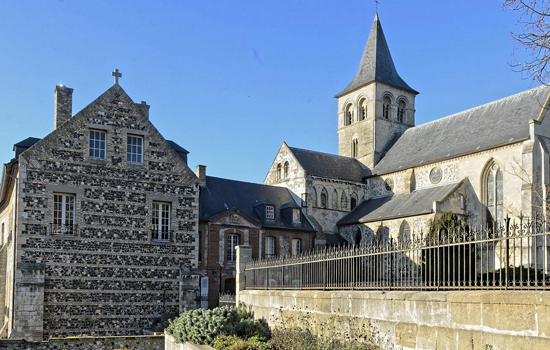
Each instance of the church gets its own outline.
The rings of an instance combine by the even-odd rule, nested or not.
[[[532,216],[547,213],[547,190],[550,179],[550,123],[548,109],[550,88],[543,86],[421,125],[415,126],[415,97],[419,94],[400,77],[394,65],[378,14],[375,18],[356,74],[352,81],[335,97],[338,101],[338,121],[339,153],[335,155],[296,148],[283,143],[264,181],[265,184],[287,187],[300,197],[303,205],[329,244],[370,242],[382,236],[402,241],[427,234],[430,220],[437,220],[444,212],[452,212],[466,222],[476,225],[502,225],[505,217]]]

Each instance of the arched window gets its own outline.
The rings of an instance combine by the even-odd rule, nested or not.
[[[495,221],[498,225],[502,224],[503,216],[503,175],[502,171],[497,164],[492,164],[487,170],[485,177],[486,196],[487,217],[487,221],[491,223]]]
[[[357,137],[356,137],[352,139],[352,148],[351,153],[352,157],[358,157],[358,141]]]
[[[328,197],[326,189],[323,188],[322,193],[321,191],[320,202],[320,208],[325,209],[327,208],[327,197]]]
[[[350,210],[353,210],[357,205],[358,200],[356,195],[354,192],[351,196],[350,203]]]
[[[405,101],[401,100],[400,100],[398,104],[397,116],[398,122],[399,122],[403,123],[405,119],[405,114],[406,106]]]
[[[335,189],[332,193],[331,204],[331,209],[333,209],[337,210],[338,208],[338,194],[336,190]]]
[[[281,179],[281,177],[282,167],[280,163],[277,165],[276,176],[276,181],[280,181]]]
[[[289,163],[287,160],[284,164],[284,179],[288,179],[289,175]]]
[[[383,99],[383,118],[385,119],[389,119],[390,117],[390,111],[391,99],[389,96],[385,96]]]
[[[345,121],[344,119],[345,125],[349,125],[352,124],[353,120],[353,106],[352,104],[348,104],[345,110],[345,117],[344,115]]]
[[[312,189],[311,198],[311,205],[312,207],[316,207],[318,206],[317,201],[317,192],[315,188]]]
[[[366,98],[365,100],[364,98],[360,100],[359,105],[359,109],[358,120],[366,120],[367,110]]]
[[[403,221],[400,228],[399,235],[399,242],[402,243],[407,243],[411,241],[411,233],[410,226],[407,221]]]

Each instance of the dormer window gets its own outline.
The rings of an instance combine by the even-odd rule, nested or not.
[[[266,205],[266,219],[269,220],[274,220],[275,218],[275,213],[274,206],[272,206],[268,205],[267,207]]]
[[[300,223],[301,221],[301,216],[300,209],[298,209],[294,208],[292,212],[292,219],[293,223]]]

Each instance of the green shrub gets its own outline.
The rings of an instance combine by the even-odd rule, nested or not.
[[[218,350],[248,350],[248,345],[246,341],[236,336],[218,336],[211,344],[211,346]]]
[[[182,313],[179,317],[172,321],[166,330],[167,333],[172,335],[177,343],[181,343],[188,341],[198,344],[210,345],[217,336],[238,336],[244,339],[256,336],[260,339],[267,339],[268,334],[266,330],[260,322],[253,319],[252,315],[242,308],[225,306],[211,310],[200,309],[187,311]]]

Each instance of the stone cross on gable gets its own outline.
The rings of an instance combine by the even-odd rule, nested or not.
[[[118,69],[116,69],[110,74],[115,77],[115,84],[117,85],[119,84],[118,80],[121,76],[122,78],[122,73],[119,72]]]

